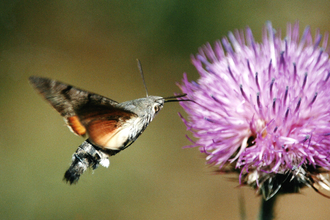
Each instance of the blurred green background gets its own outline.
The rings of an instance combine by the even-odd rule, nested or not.
[[[300,21],[301,26],[310,25],[314,32],[318,27],[322,32],[330,31],[329,1],[199,1],[195,0],[143,1],[60,0],[56,1],[20,0],[1,0],[0,5],[0,179],[0,219],[232,219],[239,219],[239,194],[244,196],[248,219],[256,219],[261,197],[256,197],[254,191],[248,188],[238,188],[238,182],[229,180],[228,176],[212,175],[213,168],[206,167],[204,158],[197,149],[181,149],[190,142],[185,138],[186,130],[177,113],[183,111],[177,103],[168,103],[144,133],[131,147],[112,158],[109,169],[100,167],[94,172],[86,172],[77,185],[70,186],[62,182],[63,174],[70,164],[71,156],[83,140],[69,132],[62,119],[30,86],[27,81],[30,75],[50,77],[111,98],[120,102],[146,96],[135,59],[139,58],[142,62],[148,88],[151,95],[169,96],[180,91],[175,83],[180,81],[186,71],[190,80],[199,78],[189,58],[206,42],[212,43],[234,29],[241,29],[250,26],[257,40],[261,40],[261,28],[269,19],[275,28],[281,28],[284,36],[287,22]],[[304,189],[301,194],[279,197],[276,209],[277,219],[327,219],[330,214],[330,201],[309,189]]]

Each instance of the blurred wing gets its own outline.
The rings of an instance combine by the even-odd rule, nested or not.
[[[137,115],[129,111],[114,106],[94,105],[88,104],[76,110],[76,112],[82,125],[86,128],[90,139],[96,145],[105,149],[119,150],[120,147],[122,147],[129,137],[130,131],[129,121],[137,119]]]
[[[101,138],[97,135],[103,135],[118,128],[119,124],[117,123],[122,121],[134,114],[115,107],[119,103],[115,101],[97,94],[91,93],[57,81],[41,77],[31,76],[29,80],[31,84],[54,108],[65,118],[70,129],[77,135],[82,136],[86,134],[86,125],[90,126],[88,133],[92,136],[93,140],[98,140]],[[101,128],[96,128],[97,123]],[[121,116],[125,117],[120,121]],[[94,141],[97,143],[102,141]]]

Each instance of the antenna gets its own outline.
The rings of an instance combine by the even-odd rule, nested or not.
[[[148,92],[144,77],[144,76],[141,63],[139,59],[137,59],[137,62],[138,68],[140,72],[143,82],[146,92],[146,97],[148,97]]]

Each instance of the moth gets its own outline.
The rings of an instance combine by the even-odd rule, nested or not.
[[[64,175],[64,180],[70,184],[77,183],[81,175],[89,168],[95,169],[100,165],[106,167],[110,166],[109,157],[115,155],[128,147],[139,137],[156,115],[163,107],[165,102],[173,102],[182,101],[179,99],[185,95],[172,96],[165,98],[158,96],[149,96],[144,79],[141,64],[138,60],[138,64],[147,95],[146,97],[120,103],[106,97],[77,88],[52,79],[35,76],[28,77],[30,84],[59,112],[66,122],[70,130],[75,134],[83,137],[88,136],[88,138],[81,144],[73,155],[71,165]]]

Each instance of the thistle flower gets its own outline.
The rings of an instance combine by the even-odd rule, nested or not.
[[[299,24],[288,24],[286,37],[282,40],[280,31],[275,31],[269,21],[264,27],[261,43],[255,42],[251,29],[247,28],[245,32],[237,30],[216,43],[213,50],[209,43],[199,49],[199,53],[192,57],[192,61],[201,76],[197,82],[189,82],[185,73],[180,89],[193,101],[180,103],[188,114],[188,120],[183,119],[186,126],[197,139],[189,147],[199,146],[202,153],[206,154],[207,163],[218,166],[221,172],[239,172],[239,184],[252,186],[267,200],[279,192],[284,193],[298,192],[301,187],[308,186],[321,193],[319,189],[330,190],[330,185],[327,179],[327,173],[330,169],[330,66],[329,55],[323,50],[327,47],[328,35],[322,37],[318,30],[313,40],[309,26],[305,29],[301,38],[299,36]]]

